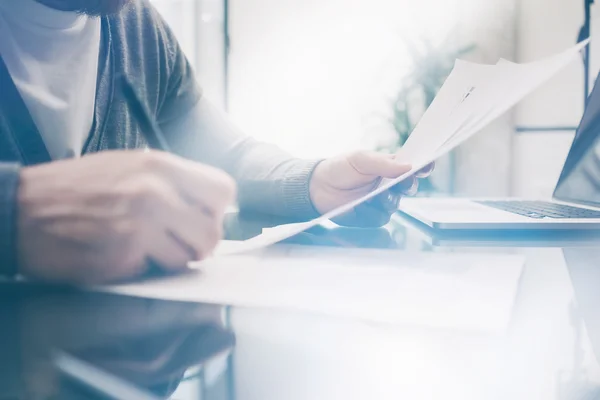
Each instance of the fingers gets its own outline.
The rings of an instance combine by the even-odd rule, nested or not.
[[[411,186],[406,190],[403,193],[408,196],[413,196],[417,194],[419,187],[419,181],[418,179],[414,179]]]
[[[412,176],[389,189],[393,194],[403,194],[408,196],[412,196],[416,194],[418,190],[419,186],[419,182],[416,176]]]
[[[200,261],[210,256],[214,250],[222,236],[221,222],[215,221],[200,211],[187,211],[187,218],[182,218],[185,211],[179,216],[173,217],[167,227],[157,229],[151,237],[151,241],[148,245],[148,257],[166,271],[178,271],[186,269],[189,262],[194,261]]]
[[[334,219],[334,222],[347,227],[378,228],[387,224],[394,213],[398,211],[400,196],[388,191],[367,202],[362,204],[354,209],[350,212]]]
[[[434,170],[435,168],[435,162],[434,164],[433,162],[428,165],[420,170],[420,171],[416,173],[416,176],[419,178],[425,178],[430,176]]]
[[[187,209],[171,221],[169,227],[179,239],[194,251],[192,257],[186,261],[200,261],[210,257],[219,242],[223,236],[223,219],[207,215],[197,210]]]
[[[165,230],[171,234],[178,242],[181,246],[187,249],[188,258],[186,259],[186,263],[190,261],[200,261],[210,256],[223,235],[223,214],[216,215],[203,212],[199,207],[171,200],[169,212],[164,212],[162,216],[162,221]]]
[[[435,168],[435,163],[431,163],[420,170],[412,176],[406,179],[397,185],[389,189],[394,193],[403,194],[409,196],[413,196],[417,194],[419,187],[419,179],[421,179],[429,177]]]
[[[228,174],[218,169],[162,152],[148,152],[143,155],[143,167],[148,173],[163,177],[175,187],[190,203],[204,207],[208,213],[216,215],[222,214],[228,206],[234,202],[236,194],[236,183]]]
[[[168,232],[158,232],[154,235],[151,235],[151,243],[147,257],[147,259],[157,264],[162,269],[168,272],[176,272],[186,269],[188,263],[193,256],[188,248],[183,244],[173,235]]]
[[[387,191],[376,197],[377,200],[385,212],[390,215],[398,211],[400,201],[401,197],[400,195],[390,191]]]
[[[348,160],[350,164],[359,174],[394,179],[410,171],[411,167],[410,164],[397,159],[394,155],[390,155],[374,152],[358,152],[349,156]]]
[[[222,216],[228,207],[234,203],[236,196],[236,182],[227,174],[215,168],[208,166],[202,166],[195,180],[190,180],[182,190],[192,199],[191,203],[202,206],[207,211],[215,216]]]
[[[415,174],[417,178],[424,178],[428,177],[432,173],[435,168],[435,162],[433,162],[421,169]],[[404,149],[400,148],[393,156],[398,160],[406,160],[408,159],[405,152],[404,153]]]
[[[132,190],[142,195],[142,199],[136,206],[137,217],[142,230],[148,234],[149,242],[145,243],[146,254],[164,268],[170,270],[177,270],[185,267],[189,261],[196,261],[201,260],[211,255],[222,236],[223,212],[215,213],[206,213],[196,204],[191,204],[183,199],[169,183],[157,178],[147,178],[137,182],[140,187]]]

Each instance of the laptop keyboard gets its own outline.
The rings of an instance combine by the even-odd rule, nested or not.
[[[541,219],[545,218],[562,219],[583,219],[600,218],[600,211],[596,211],[582,208],[553,203],[541,201],[478,201],[477,203],[531,218]]]

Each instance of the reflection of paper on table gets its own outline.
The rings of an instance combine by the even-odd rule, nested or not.
[[[386,191],[460,145],[508,110],[574,60],[589,41],[587,40],[562,53],[543,60],[525,64],[513,64],[501,60],[497,65],[480,65],[459,60],[445,83],[409,138],[403,149],[403,154],[407,155],[413,167],[411,171],[393,180],[384,180],[377,189],[361,198],[351,202],[307,223],[286,225],[271,229],[247,241],[236,249],[231,248],[224,252],[217,252],[218,255],[237,254],[274,244],[330,219],[340,216],[366,201]]]
[[[282,251],[265,252],[260,255],[219,257],[197,265],[199,272],[194,274],[126,285],[105,287],[98,290],[142,297],[285,310],[356,319],[371,322],[496,332],[504,332],[510,319],[524,260],[521,256],[490,254],[479,255],[450,253],[446,254],[410,253],[387,250],[297,248],[300,246],[286,246],[287,254]]]

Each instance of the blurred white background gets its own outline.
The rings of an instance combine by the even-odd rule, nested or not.
[[[405,40],[427,37],[434,43],[442,42],[451,32],[458,32],[456,45],[475,44],[477,49],[465,57],[474,61],[494,63],[501,56],[521,63],[552,54],[574,44],[583,19],[583,6],[580,1],[552,0],[229,0],[229,31],[230,45],[227,83],[226,78],[223,0],[153,0],[174,28],[188,56],[193,63],[208,97],[224,108],[228,97],[228,110],[232,118],[243,130],[259,139],[275,143],[299,157],[323,157],[363,147],[371,147],[389,137],[392,131],[382,116],[390,112],[390,101],[410,66]],[[550,196],[573,135],[573,131],[516,133],[516,127],[576,126],[583,110],[583,71],[581,63],[575,63],[558,77],[457,152],[452,186],[457,194],[492,196]],[[450,167],[442,161],[436,178],[441,188],[449,187]]]

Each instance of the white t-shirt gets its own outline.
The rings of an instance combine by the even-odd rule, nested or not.
[[[33,0],[0,0],[0,53],[41,135],[52,158],[59,159],[67,157],[79,156],[93,124],[101,33],[101,24],[100,19],[52,9]]]

